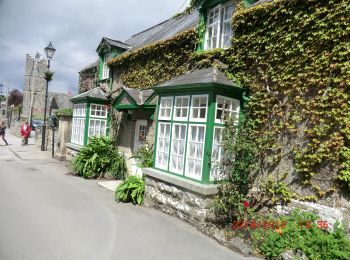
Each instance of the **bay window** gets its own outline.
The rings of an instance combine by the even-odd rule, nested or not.
[[[231,118],[236,122],[238,118],[240,110],[240,100],[220,95],[200,94],[195,95],[161,96],[159,100],[158,120],[156,137],[155,168],[171,173],[199,181],[203,181],[203,178],[208,178],[208,181],[212,182],[223,179],[225,177],[222,171],[221,163],[225,158],[225,154],[222,136],[225,122]],[[208,177],[204,177],[204,172],[208,172]],[[207,118],[212,118],[210,123]]]
[[[207,24],[205,38],[205,49],[208,50],[216,48],[227,48],[231,46],[232,30],[232,26],[231,21],[234,10],[234,4],[230,2],[225,4],[220,4],[209,10],[207,16]]]

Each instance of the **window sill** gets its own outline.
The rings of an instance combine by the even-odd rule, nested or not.
[[[80,151],[84,146],[79,145],[71,143],[67,143],[67,147],[71,149],[76,151]]]
[[[203,184],[199,183],[173,175],[151,168],[145,168],[141,170],[143,170],[143,174],[163,181],[172,184],[189,190],[203,195],[213,195],[217,193],[218,191],[218,185],[214,184]]]

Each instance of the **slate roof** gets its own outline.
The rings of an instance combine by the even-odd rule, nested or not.
[[[71,98],[71,102],[72,101],[80,99],[89,98],[93,98],[103,100],[108,100],[106,96],[106,93],[99,87],[95,88],[94,88],[88,91],[77,95]]]
[[[162,40],[168,39],[179,33],[196,27],[199,23],[199,13],[197,8],[190,13],[186,14],[176,17],[171,18],[165,21],[147,29],[130,37],[125,43],[130,45],[132,49],[140,48],[140,47]]]
[[[141,89],[128,88],[124,86],[123,89],[135,100],[138,105],[143,105],[145,102],[154,92],[152,89],[140,90]]]
[[[110,45],[125,49],[130,49],[131,46],[130,45],[125,43],[118,40],[115,40],[105,37],[102,38],[107,41]]]
[[[228,79],[221,71],[214,67],[209,67],[211,68],[200,69],[192,71],[189,72],[155,87],[164,87],[177,86],[194,84],[209,83],[214,83],[232,86],[234,86],[233,82]]]
[[[96,61],[84,67],[81,71],[81,72],[87,70],[89,70],[90,69],[98,66],[99,60],[96,60]]]

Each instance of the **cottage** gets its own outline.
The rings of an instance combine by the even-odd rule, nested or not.
[[[231,20],[237,5],[232,1],[195,1],[192,11],[174,17],[137,34],[124,42],[103,38],[97,49],[98,61],[82,70],[80,74],[80,91],[85,92],[73,98],[74,110],[71,143],[70,147],[78,150],[81,146],[86,145],[90,136],[108,135],[112,130],[119,136],[119,149],[129,158],[144,144],[154,145],[154,164],[152,168],[140,170],[133,159],[127,160],[130,173],[146,177],[146,203],[157,205],[166,212],[170,212],[194,221],[203,221],[208,213],[208,204],[212,196],[218,192],[216,182],[224,178],[217,166],[223,158],[222,132],[227,118],[237,121],[241,114],[244,97],[244,89],[230,80],[216,67],[200,69],[183,66],[171,78],[151,76],[155,84],[140,80],[137,85],[124,80],[126,72],[113,64],[114,60],[140,52],[149,46],[154,46],[158,43],[164,43],[188,31],[194,31],[197,39],[195,45],[188,44],[191,52],[231,47],[232,33]],[[111,118],[112,110],[115,116]]]

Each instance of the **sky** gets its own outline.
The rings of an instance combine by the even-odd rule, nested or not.
[[[189,5],[190,0],[65,0],[0,0],[0,81],[5,87],[5,92],[9,83],[11,89],[17,89],[22,90],[24,85],[24,75],[26,54],[30,54],[33,58],[38,51],[44,58],[45,54],[44,49],[50,41],[56,49],[50,68],[55,73],[54,78],[49,85],[49,91],[77,94],[78,88],[78,72],[85,66],[97,60],[96,48],[104,36],[112,39],[124,41],[134,34],[165,20],[182,11]]]

